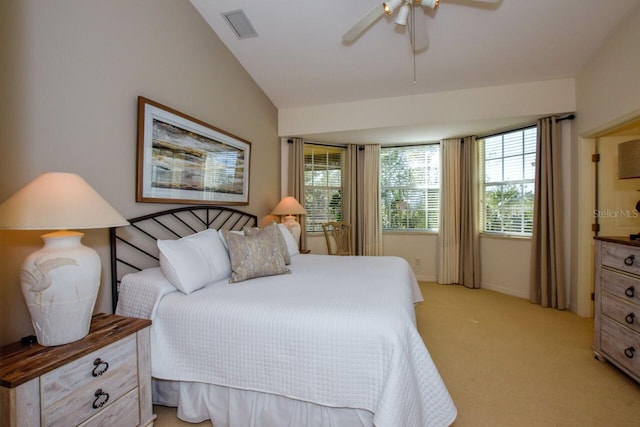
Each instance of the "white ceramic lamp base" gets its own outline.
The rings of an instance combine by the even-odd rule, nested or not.
[[[301,227],[295,216],[289,215],[283,218],[282,222],[287,228],[291,233],[296,243],[299,247],[300,241],[301,231]]]
[[[48,346],[60,345],[79,340],[88,334],[92,315],[99,288],[101,265],[99,255],[92,249],[81,244],[83,233],[66,231],[60,231],[43,235],[44,247],[32,254],[23,262],[20,272],[22,290],[32,321],[39,345]]]

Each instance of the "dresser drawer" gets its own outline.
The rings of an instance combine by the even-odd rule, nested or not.
[[[602,314],[640,333],[640,307],[635,304],[613,296],[604,292],[601,296],[602,300],[601,305]]]
[[[640,307],[640,279],[606,269],[602,269],[600,278],[602,290],[625,300],[636,304]]]
[[[640,334],[629,329],[621,325],[606,317],[603,317],[601,328],[601,350],[608,355],[619,364],[623,366],[637,376],[640,375]]]
[[[44,425],[76,425],[106,408],[132,389],[137,388],[137,369],[136,338],[134,334],[122,340],[116,342],[42,376],[41,388],[42,392],[42,414]]]
[[[140,425],[138,394],[138,389],[136,388],[123,396],[111,405],[106,408],[83,423],[78,427],[111,427],[115,426],[132,427]]]
[[[601,263],[606,266],[614,268],[628,273],[640,275],[640,248],[632,246],[622,245],[607,242],[603,242],[601,250]]]

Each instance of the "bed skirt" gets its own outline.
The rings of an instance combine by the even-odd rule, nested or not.
[[[195,382],[178,382],[153,379],[153,403],[164,406],[177,407],[177,417],[183,421],[196,423],[211,419],[214,426],[219,427],[249,426],[254,427],[284,427],[288,426],[341,427],[373,427],[373,414],[367,410],[346,408],[332,408],[277,395]]]

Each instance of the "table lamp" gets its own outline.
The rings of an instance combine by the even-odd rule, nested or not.
[[[296,242],[299,243],[301,232],[301,227],[295,215],[304,215],[308,213],[303,206],[292,196],[287,196],[281,200],[271,213],[271,215],[275,215],[284,216],[282,222],[292,234]]]
[[[631,140],[618,145],[618,179],[627,179],[640,178],[640,140]],[[640,233],[636,234],[630,234],[630,240],[640,240]],[[640,201],[638,201],[635,206],[636,211],[640,211]]]
[[[39,345],[48,346],[60,345],[79,340],[88,334],[100,283],[101,263],[96,251],[81,244],[82,233],[69,229],[83,229],[104,228],[127,225],[127,221],[78,175],[67,173],[44,173],[0,205],[0,229],[29,230],[59,230],[41,236],[44,241],[44,246],[26,258],[20,268],[20,280],[22,289]]]

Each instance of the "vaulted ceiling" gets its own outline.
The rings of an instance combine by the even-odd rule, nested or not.
[[[382,4],[380,0],[274,0],[190,0],[195,7],[278,109],[285,109],[372,99],[575,77],[580,70],[628,15],[640,6],[640,0],[497,0],[497,4],[478,3],[471,0],[442,0],[437,11],[415,7],[416,33],[419,45],[427,32],[430,46],[414,54],[408,28],[394,24],[395,15],[380,17],[352,43],[342,42],[342,35],[371,9]],[[242,9],[257,32],[257,37],[239,39],[221,13]]]

